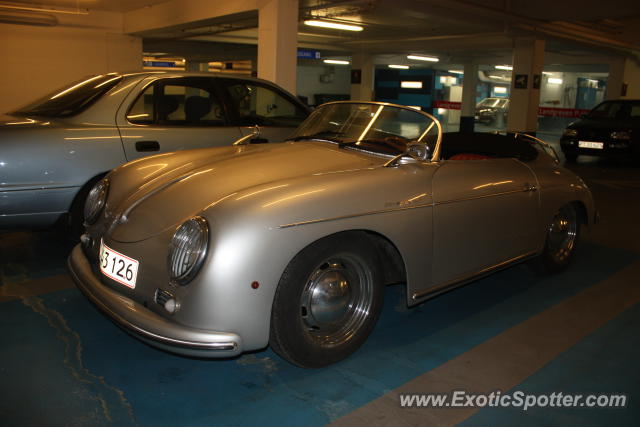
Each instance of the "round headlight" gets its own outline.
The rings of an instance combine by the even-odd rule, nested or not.
[[[84,217],[85,223],[90,224],[94,223],[105,206],[109,188],[109,182],[106,178],[99,181],[90,191],[85,202],[84,213]]]
[[[172,281],[184,286],[190,282],[200,269],[205,258],[208,246],[209,229],[207,221],[201,217],[195,217],[186,221],[177,229],[171,241],[168,256],[168,267]]]

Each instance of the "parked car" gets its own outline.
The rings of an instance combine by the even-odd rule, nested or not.
[[[25,227],[31,228],[51,226],[69,211],[71,223],[81,224],[84,201],[90,188],[110,170],[123,163],[152,154],[204,147],[228,145],[244,135],[252,133],[254,125],[260,127],[259,142],[284,139],[305,119],[309,111],[298,99],[273,84],[258,79],[230,76],[225,74],[171,72],[145,72],[126,74],[114,73],[90,77],[59,90],[26,107],[0,118],[0,228]]]
[[[640,161],[640,100],[617,100],[603,102],[577,121],[572,123],[565,129],[560,142],[562,150],[567,161],[575,162],[579,154],[609,157],[618,156],[626,157],[633,156]]]
[[[69,258],[69,270],[79,289],[120,326],[152,345],[184,355],[226,357],[270,346],[282,357],[301,367],[319,367],[341,360],[357,349],[371,332],[381,311],[384,284],[406,283],[408,306],[415,305],[485,274],[531,258],[553,272],[566,268],[574,252],[581,227],[593,224],[595,216],[591,193],[582,180],[559,165],[552,148],[540,141],[523,135],[443,133],[436,118],[411,108],[391,104],[340,101],[318,107],[287,142],[236,146],[178,152],[146,158],[121,166],[99,181],[89,194],[86,207],[87,230]]]
[[[489,125],[506,125],[507,117],[509,106],[509,99],[507,98],[490,97],[482,100],[476,106],[475,117],[475,121],[478,122]]]

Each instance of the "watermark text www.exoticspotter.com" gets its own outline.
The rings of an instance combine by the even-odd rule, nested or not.
[[[574,407],[595,408],[602,408],[606,407],[623,408],[627,406],[628,398],[627,394],[566,394],[562,392],[554,392],[546,394],[535,394],[518,391],[503,394],[500,390],[489,393],[473,393],[461,390],[444,393],[400,394],[399,398],[401,407],[412,408],[473,408],[496,407],[511,407],[520,408],[524,411],[536,407],[565,408]]]

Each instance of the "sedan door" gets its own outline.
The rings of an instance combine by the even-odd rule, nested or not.
[[[536,246],[539,216],[539,200],[536,176],[523,162],[512,158],[477,160],[446,160],[435,174],[433,182],[434,202],[434,244],[433,275],[434,283],[441,284],[463,280],[469,276],[532,252]]]
[[[117,120],[126,156],[128,161],[151,154],[189,149],[229,145],[242,136],[238,127],[230,124],[226,106],[221,100],[215,85],[215,77],[175,77],[173,78],[157,78],[145,83],[123,104],[118,113]]]
[[[277,87],[261,81],[226,78],[222,78],[218,80],[225,95],[230,105],[230,121],[239,127],[244,136],[256,131],[255,126],[259,126],[260,136],[252,140],[253,143],[280,142],[288,138],[299,125],[305,120],[309,113],[308,108],[292,96]]]

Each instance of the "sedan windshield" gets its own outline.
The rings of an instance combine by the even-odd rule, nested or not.
[[[85,109],[116,85],[123,77],[116,74],[108,74],[91,77],[75,83],[62,89],[58,90],[35,102],[13,113],[19,115],[28,115],[48,117],[65,117],[72,116],[79,113]]]
[[[589,118],[602,119],[606,119],[627,120],[633,118],[640,118],[640,102],[604,102],[595,107],[588,115]]]
[[[317,139],[337,143],[342,147],[347,146],[383,154],[396,155],[404,153],[409,142],[426,142],[433,149],[438,138],[441,133],[440,125],[435,118],[417,110],[407,107],[376,103],[338,102],[325,104],[317,108],[301,125],[289,140]]]

